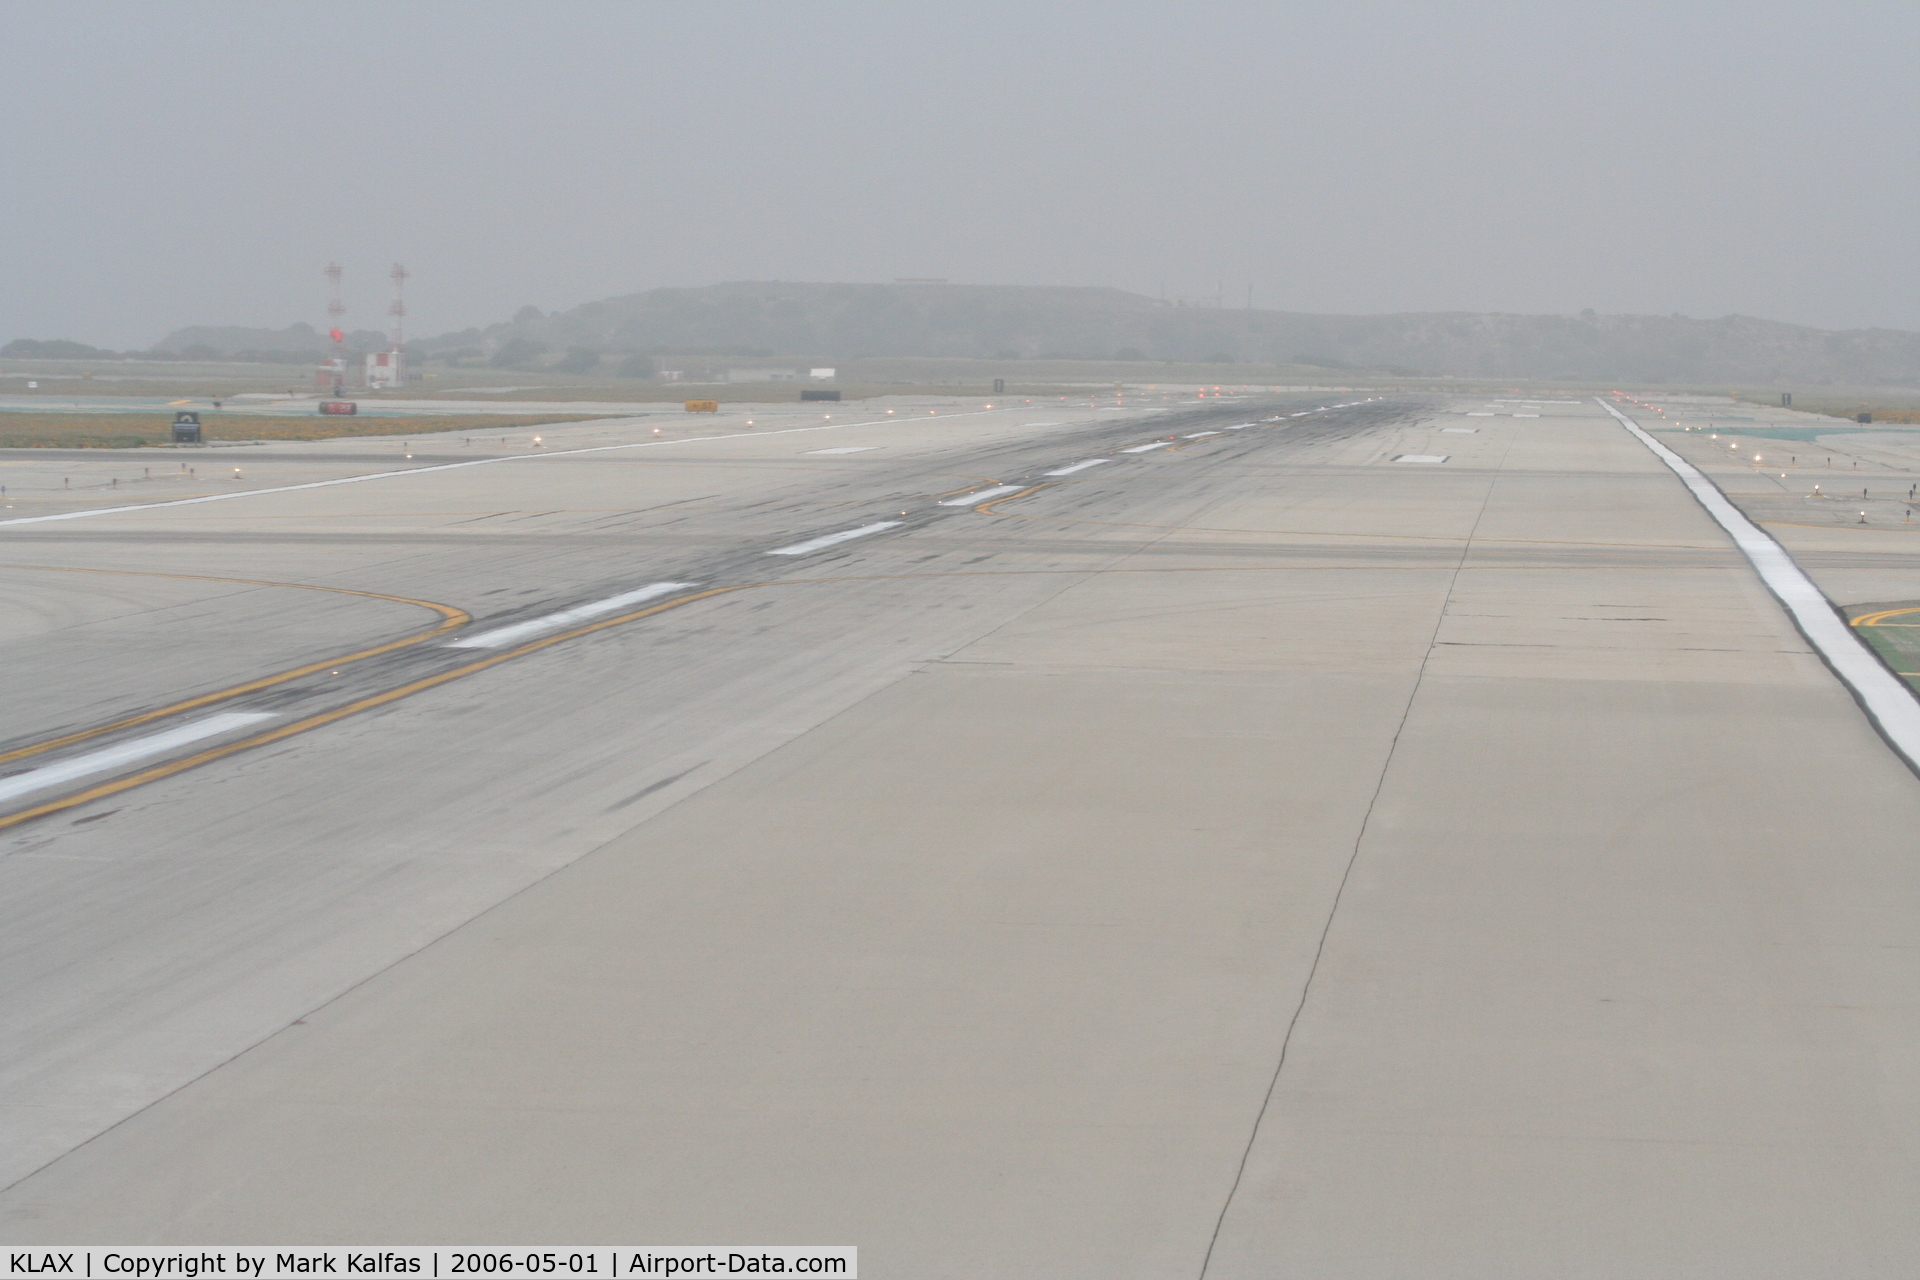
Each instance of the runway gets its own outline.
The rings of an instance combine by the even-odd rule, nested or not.
[[[858,1245],[868,1276],[1331,1277],[1911,1274],[1920,1144],[1916,1059],[1920,785],[1676,475],[1596,403],[1349,395],[1096,406],[960,404],[777,418],[586,423],[465,442],[352,440],[248,449],[241,480],[149,481],[133,495],[37,487],[0,522],[8,697],[0,782],[0,1234],[10,1243],[780,1242]],[[1914,554],[1892,531],[1835,556],[1827,529],[1779,535],[1836,604],[1899,600]]]

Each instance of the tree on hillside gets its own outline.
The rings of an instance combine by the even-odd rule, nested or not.
[[[38,340],[21,338],[13,340],[0,349],[0,358],[27,359],[90,359],[114,356],[113,352],[69,340]]]
[[[502,344],[488,362],[492,367],[501,368],[524,366],[529,364],[550,348],[544,343],[516,337]]]

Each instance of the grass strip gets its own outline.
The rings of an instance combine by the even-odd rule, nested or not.
[[[459,414],[401,417],[263,415],[201,411],[203,438],[210,441],[311,440],[361,436],[423,435],[462,431],[480,433],[580,421],[607,415],[537,415]],[[0,412],[0,448],[129,448],[170,444],[173,413],[62,413]]]

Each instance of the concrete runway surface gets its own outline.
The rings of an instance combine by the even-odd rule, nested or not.
[[[0,1233],[9,1243],[853,1243],[870,1277],[1894,1277],[1920,1271],[1920,786],[1674,474],[1594,403],[1350,397],[881,408],[579,424],[512,439],[348,440],[247,449],[241,481],[222,450],[104,495],[92,481],[152,458],[6,455],[15,518],[268,488],[281,492],[0,527],[6,732],[0,850]],[[1920,597],[1914,532],[1820,520],[1773,529],[1838,604]],[[1662,436],[1765,521],[1788,490],[1678,431]],[[1916,460],[1880,450],[1876,483],[1905,485]]]

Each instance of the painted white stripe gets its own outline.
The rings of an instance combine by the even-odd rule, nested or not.
[[[1031,422],[1023,425],[1030,427],[1049,427],[1063,424],[1057,422]]]
[[[187,745],[276,717],[273,713],[229,712],[215,715],[179,728],[125,742],[80,756],[0,779],[0,803],[28,793],[122,767]]]
[[[1128,448],[1119,451],[1128,454],[1138,454],[1170,446],[1174,442],[1168,441],[1161,441],[1145,445]]]
[[[901,425],[916,418],[887,418],[876,420],[682,438],[674,440],[650,440],[624,444],[552,450],[364,474],[321,481],[172,500],[0,520],[0,527],[75,519],[223,501],[491,465],[620,450],[681,445],[738,438],[764,438],[778,435],[843,429],[862,426]],[[983,410],[949,414],[949,419],[995,412]]]
[[[966,495],[941,501],[940,506],[968,506],[1020,491],[1026,486],[1012,485],[998,486]]]
[[[1478,432],[1478,428],[1441,428],[1442,433],[1467,434],[1473,434]]]
[[[767,552],[773,555],[802,555],[850,540],[899,526],[902,521],[884,521],[816,538]]]
[[[1046,476],[1061,476],[1068,475],[1109,462],[1111,459],[1102,458],[1082,461],[1062,468],[1042,473]]]
[[[1498,416],[1492,412],[1482,411],[1470,411],[1464,416]]]
[[[1450,455],[1420,455],[1409,454],[1396,456],[1393,461],[1406,463],[1427,464],[1437,464],[1446,462]]]
[[[1537,418],[1542,415],[1535,413],[1525,413],[1517,412],[1510,415],[1519,418]]]
[[[1224,434],[1220,431],[1214,430],[1190,434],[1184,437],[1187,439],[1197,439]]]
[[[1890,672],[1778,542],[1758,528],[1730,502],[1710,478],[1648,434],[1635,421],[1598,396],[1595,401],[1622,424],[1677,475],[1707,511],[1731,537],[1771,591],[1788,610],[1800,630],[1852,692],[1893,748],[1914,768],[1920,771],[1920,704],[1903,681]]]
[[[841,455],[873,450],[879,448],[878,446],[855,446],[820,449],[805,451],[808,456],[821,455]]]
[[[562,629],[577,622],[620,610],[625,607],[699,585],[691,582],[661,582],[563,611],[450,641],[446,648],[487,648],[504,646],[550,631]]]

